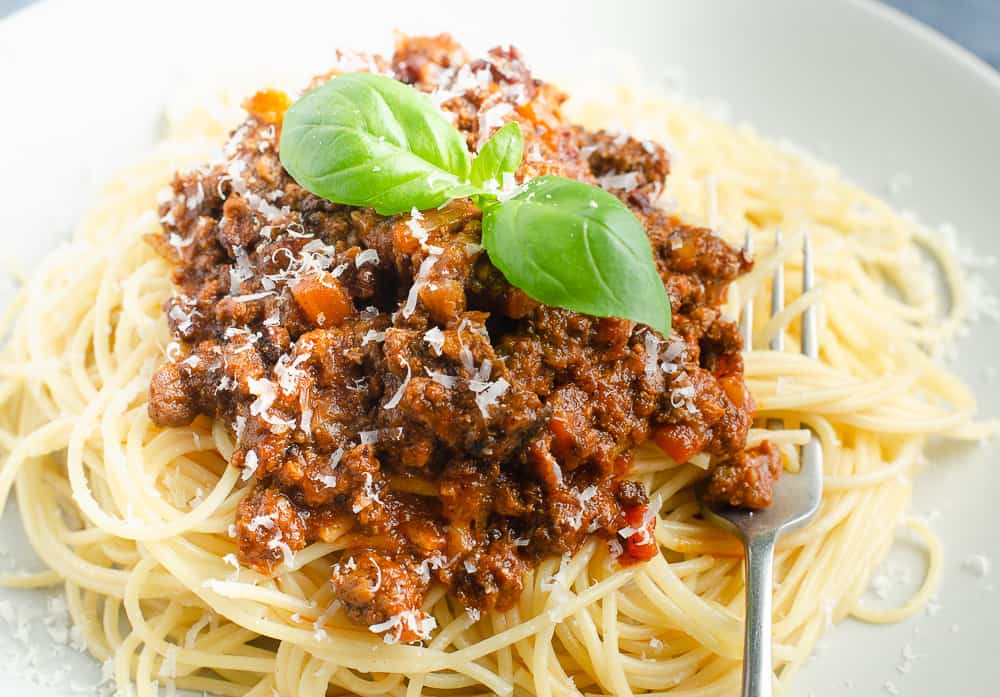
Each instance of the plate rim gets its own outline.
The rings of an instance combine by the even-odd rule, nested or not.
[[[939,30],[895,7],[879,0],[841,0],[846,4],[851,5],[865,12],[871,17],[896,27],[917,39],[931,45],[945,56],[971,71],[991,88],[1000,92],[1000,69],[995,68],[970,50]],[[53,0],[43,0],[50,3]]]
[[[893,6],[879,0],[839,0],[843,5],[859,10],[871,19],[894,27],[937,51],[943,56],[968,70],[1000,96],[1000,70],[994,67],[955,40],[920,20]],[[0,19],[0,37],[9,32],[13,34],[25,23],[53,21],[45,16],[63,7],[70,6],[73,0],[37,0]],[[89,4],[92,10],[101,5],[108,6],[125,3],[114,0],[101,0]]]
[[[871,22],[883,31],[898,32],[900,37],[906,37],[907,51],[923,51],[932,59],[941,61],[962,75],[976,88],[981,90],[986,104],[1000,104],[1000,72],[945,35],[891,6],[874,0],[841,0],[840,5],[832,9],[845,16],[855,15],[860,21]],[[16,11],[0,21],[0,41],[19,32],[35,35],[51,23],[60,20],[57,13],[67,9],[73,13],[81,11],[69,6],[73,0],[41,0]],[[88,12],[98,12],[126,4],[119,0],[100,0],[89,7]],[[23,37],[14,37],[16,46],[25,47]],[[839,165],[839,159],[823,156],[824,160]],[[797,691],[804,687],[801,676],[796,682]],[[740,119],[752,123],[754,119]]]

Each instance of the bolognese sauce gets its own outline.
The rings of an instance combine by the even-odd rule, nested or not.
[[[667,338],[629,320],[592,317],[541,304],[507,282],[480,245],[480,212],[466,200],[455,200],[437,209],[384,217],[369,209],[334,204],[305,191],[283,169],[277,156],[282,116],[291,101],[282,92],[262,91],[246,102],[248,117],[233,133],[220,160],[176,176],[161,210],[163,231],[149,240],[172,265],[176,292],[163,306],[179,350],[153,374],[148,413],[161,426],[187,425],[200,414],[223,420],[235,442],[231,461],[254,486],[238,507],[236,526],[240,562],[269,574],[313,541],[337,539],[347,546],[333,567],[332,582],[348,618],[398,642],[425,638],[431,620],[420,608],[430,584],[438,582],[470,609],[510,608],[522,590],[524,572],[547,557],[574,552],[592,535],[618,542],[621,563],[638,563],[656,555],[655,518],[643,485],[628,478],[635,447],[649,438],[678,463],[701,457],[709,466],[708,496],[734,505],[767,506],[780,465],[771,445],[745,452],[754,405],[744,382],[740,335],[719,310],[729,283],[752,266],[749,259],[707,229],[689,226],[654,205],[670,169],[664,147],[619,133],[591,132],[568,124],[561,114],[562,92],[532,77],[515,48],[495,49],[474,62],[447,36],[401,39],[392,57],[341,55],[336,69],[313,80],[312,87],[342,72],[377,70],[431,94],[474,151],[505,121],[518,120],[526,140],[517,182],[552,173],[602,186],[628,205],[644,226],[673,309],[673,329]]]

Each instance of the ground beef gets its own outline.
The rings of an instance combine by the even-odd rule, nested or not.
[[[349,618],[403,642],[421,638],[429,620],[419,608],[430,583],[441,583],[470,609],[511,608],[522,589],[524,572],[546,557],[574,552],[591,535],[622,541],[624,564],[655,555],[647,493],[627,475],[635,446],[651,438],[678,462],[706,456],[713,467],[709,491],[714,499],[751,506],[766,505],[778,467],[773,448],[743,453],[754,406],[743,381],[740,336],[718,310],[729,282],[750,268],[749,259],[707,230],[686,225],[653,206],[670,168],[664,148],[620,133],[590,132],[567,124],[559,111],[565,95],[532,77],[515,48],[496,49],[474,62],[448,36],[402,39],[392,58],[340,55],[337,69],[314,79],[314,86],[344,70],[380,70],[436,96],[474,150],[505,120],[517,119],[525,135],[525,157],[516,179],[555,174],[602,185],[630,206],[645,227],[675,315],[669,338],[628,320],[592,317],[540,304],[507,283],[480,246],[480,212],[464,199],[435,210],[387,217],[320,199],[297,185],[281,167],[277,149],[286,95],[265,90],[247,102],[248,118],[233,134],[221,160],[174,177],[171,196],[161,207],[163,231],[149,240],[172,264],[176,292],[163,307],[177,344],[151,381],[149,415],[159,426],[185,425],[201,414],[223,420],[236,441],[231,462],[256,484],[236,513],[241,562],[268,574],[312,541],[338,539],[347,546],[333,569],[335,591]]]
[[[734,453],[729,460],[717,464],[710,476],[706,493],[711,500],[736,507],[765,508],[772,504],[774,483],[779,476],[781,464],[779,450],[766,440],[762,445],[752,449]]]

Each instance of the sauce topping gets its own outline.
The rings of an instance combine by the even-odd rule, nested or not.
[[[382,218],[371,210],[334,204],[305,191],[282,169],[277,150],[282,115],[290,102],[282,92],[262,91],[245,103],[249,118],[233,133],[222,160],[174,177],[172,198],[161,206],[163,232],[149,240],[172,264],[176,292],[163,308],[180,350],[151,380],[149,412],[161,426],[186,425],[201,414],[225,421],[236,441],[232,462],[255,487],[239,506],[236,524],[240,561],[268,574],[312,541],[344,539],[348,546],[332,569],[332,583],[348,617],[395,642],[426,638],[434,622],[420,607],[431,582],[441,583],[469,609],[510,608],[522,590],[524,572],[546,557],[574,552],[592,534],[621,547],[620,563],[638,563],[656,556],[655,512],[642,485],[627,478],[634,448],[650,438],[679,463],[699,456],[710,464],[709,496],[736,505],[767,506],[779,467],[778,451],[769,445],[744,452],[754,405],[743,381],[740,337],[718,309],[730,281],[751,267],[750,261],[707,229],[690,227],[654,206],[670,167],[663,147],[616,133],[590,132],[566,123],[560,111],[565,95],[531,76],[515,49],[496,49],[474,62],[447,36],[402,39],[392,58],[341,55],[337,69],[315,79],[313,86],[341,72],[377,70],[432,94],[474,150],[505,122],[517,119],[525,135],[525,156],[516,181],[551,173],[603,186],[629,206],[646,229],[674,314],[669,338],[628,320],[591,317],[540,304],[507,283],[480,246],[480,212],[465,199],[435,209]]]

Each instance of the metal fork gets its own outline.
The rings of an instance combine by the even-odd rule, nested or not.
[[[773,559],[776,543],[781,534],[803,527],[814,517],[819,507],[822,491],[822,450],[817,436],[814,432],[810,441],[803,446],[800,455],[801,468],[799,473],[780,477],[775,487],[772,505],[768,509],[752,510],[707,504],[703,506],[706,519],[734,533],[742,540],[745,551],[746,592],[745,633],[742,697],[772,697],[772,603]],[[801,353],[815,359],[818,353],[815,310],[811,306],[802,314]],[[784,269],[779,265],[773,278],[771,309],[772,316],[782,309],[784,302]],[[812,288],[814,281],[810,242],[807,236],[803,243],[803,293]],[[752,347],[753,303],[752,297],[744,307],[741,325],[745,351]],[[783,351],[783,336],[780,330],[771,341],[770,350]],[[767,428],[775,430],[785,427],[780,419],[768,419]],[[751,239],[748,232],[743,250],[749,255],[753,251]],[[781,246],[781,236],[779,231],[776,235],[776,246]]]

